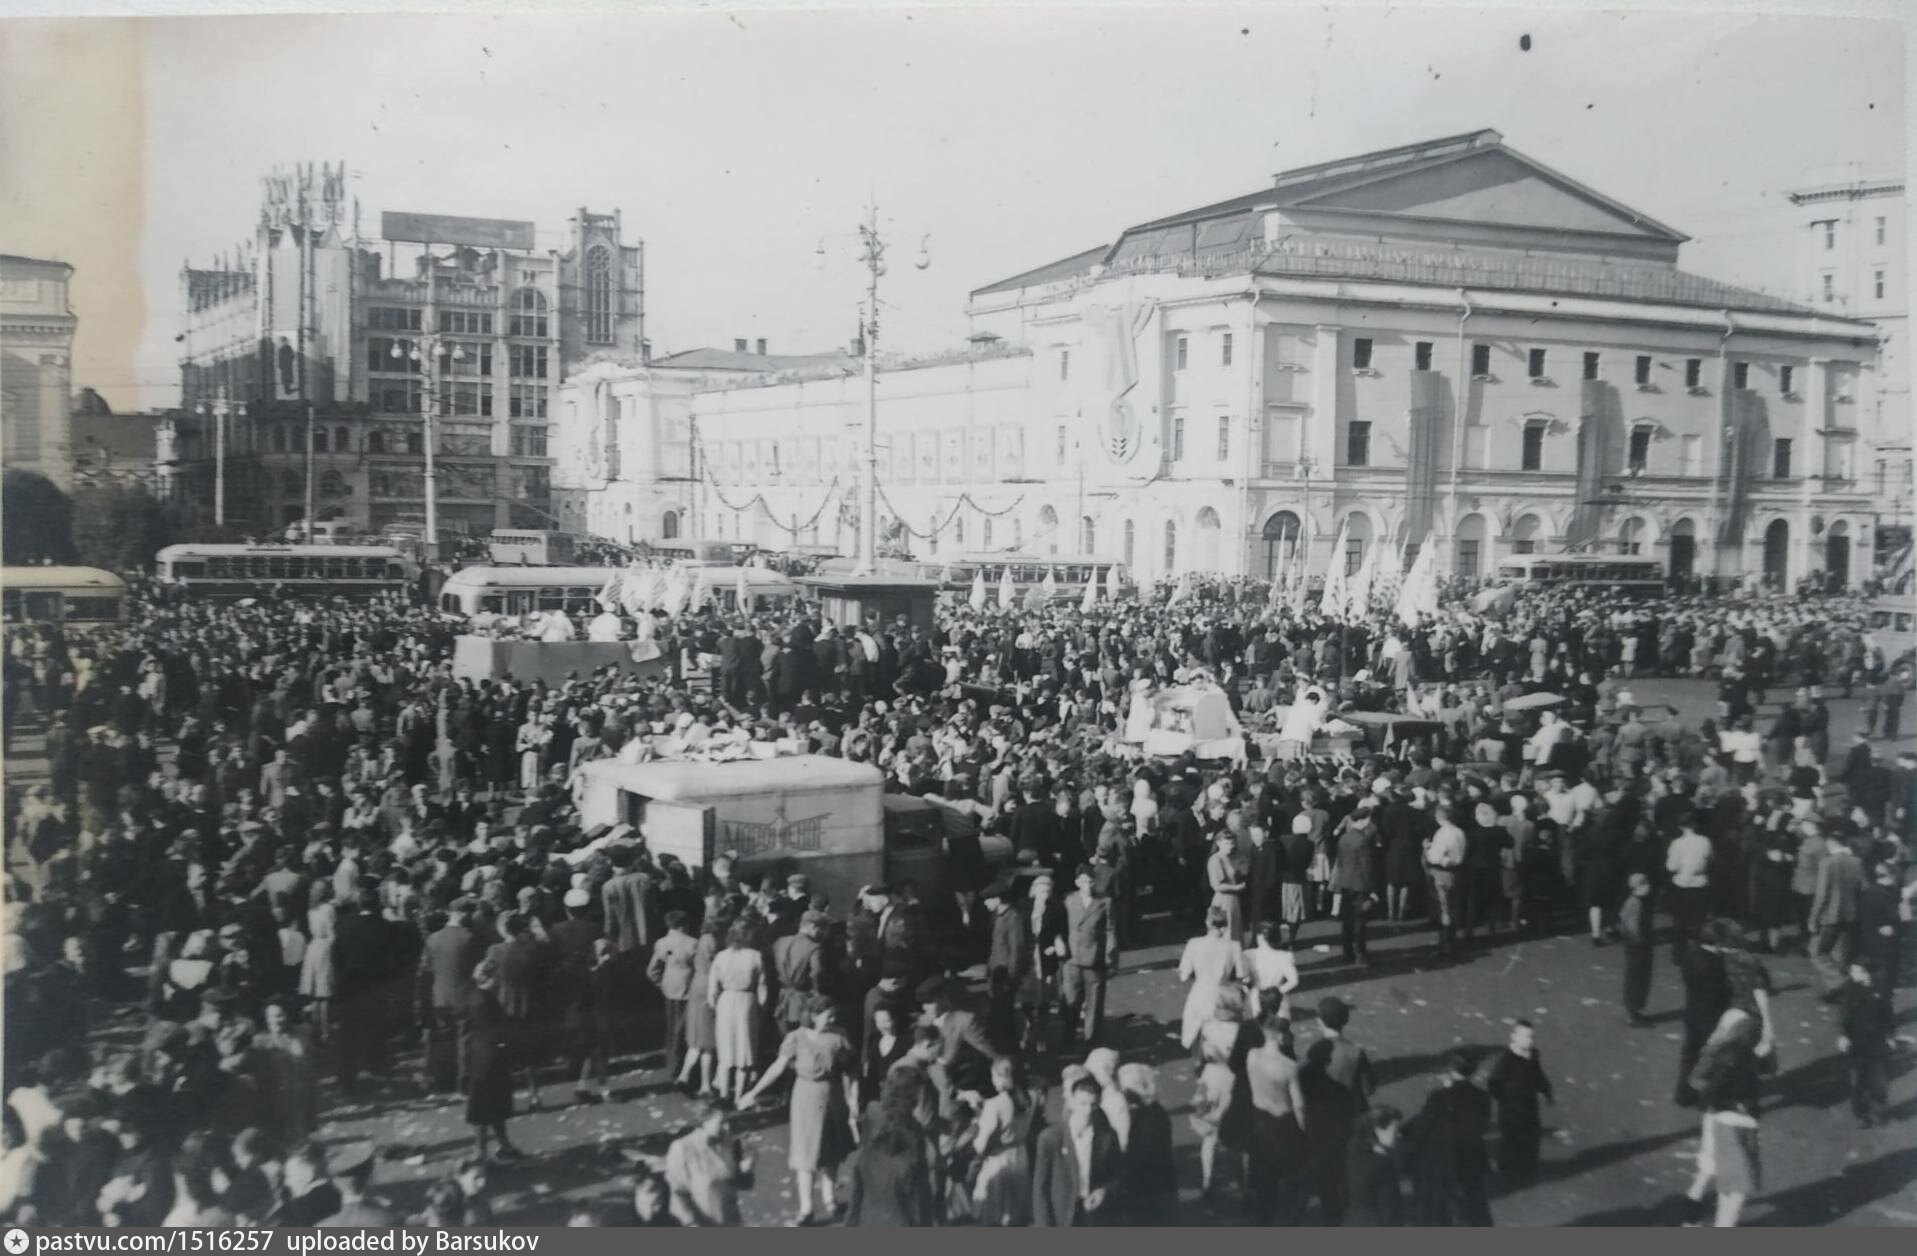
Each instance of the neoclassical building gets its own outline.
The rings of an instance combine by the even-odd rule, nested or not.
[[[1868,420],[1879,354],[1873,326],[1684,272],[1676,264],[1684,235],[1508,148],[1496,132],[1483,131],[1283,173],[1252,194],[1127,228],[1115,241],[974,290],[971,344],[947,356],[885,363],[878,403],[880,511],[905,523],[917,554],[997,552],[1120,560],[1143,580],[1196,571],[1269,576],[1303,540],[1315,575],[1380,543],[1407,554],[1438,544],[1446,570],[1482,575],[1508,554],[1574,548],[1655,556],[1675,573],[1855,579],[1867,572],[1880,518],[1865,472],[1885,438]],[[642,485],[648,511],[686,531],[782,544],[852,545],[865,392],[856,363],[843,360],[686,383],[672,422],[646,425],[652,439],[684,449],[673,493]],[[605,416],[581,395],[559,423],[562,448]]]

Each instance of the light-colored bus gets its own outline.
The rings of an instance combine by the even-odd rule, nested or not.
[[[668,560],[676,565],[717,567],[739,565],[749,560],[757,551],[758,547],[752,543],[717,539],[697,539],[676,538],[650,543],[645,547],[652,557]]]
[[[539,530],[495,529],[489,536],[490,561],[495,565],[565,566],[573,562],[575,550],[572,535],[563,532]]]
[[[1917,650],[1917,601],[1906,594],[1875,598],[1871,603],[1868,612],[1867,642],[1882,651],[1887,665],[1894,668],[1901,662],[1907,662]]]
[[[71,631],[93,631],[123,625],[127,618],[127,584],[119,576],[101,569],[73,566],[9,566],[0,571],[0,596],[4,602],[4,620],[7,625],[41,624],[62,626]]]
[[[1623,593],[1656,594],[1665,588],[1665,569],[1658,560],[1598,554],[1560,554],[1556,555],[1516,555],[1502,561],[1497,568],[1497,580],[1502,583],[1529,586],[1601,587]]]
[[[484,613],[520,616],[535,611],[563,610],[574,616],[598,614],[597,597],[617,569],[612,567],[522,567],[480,566],[464,568],[449,574],[439,592],[438,608],[443,612],[468,616]]]
[[[293,545],[181,544],[164,547],[155,558],[161,582],[189,594],[213,597],[242,597],[270,593],[299,597],[362,597],[407,590],[420,573],[417,564],[396,547],[383,545]]]

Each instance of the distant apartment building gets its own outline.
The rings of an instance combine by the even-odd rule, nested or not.
[[[226,517],[239,528],[274,529],[304,517],[310,467],[316,517],[346,519],[368,531],[424,525],[427,416],[431,417],[440,530],[481,535],[494,527],[552,527],[549,416],[552,396],[569,373],[596,359],[645,359],[643,246],[626,242],[621,216],[580,210],[567,224],[564,250],[537,249],[532,222],[388,212],[372,235],[348,189],[346,168],[321,165],[268,175],[252,241],[209,267],[183,269],[182,419],[176,426],[175,492],[203,505],[211,502],[219,407],[225,404]]]
[[[1859,469],[1878,506],[1877,552],[1882,556],[1910,543],[1914,472],[1910,407],[1911,361],[1909,356],[1905,180],[1899,175],[1830,180],[1801,188],[1789,194],[1798,232],[1795,277],[1797,299],[1807,305],[1867,321],[1878,329],[1881,341],[1871,394],[1865,401],[1873,448],[1871,466]]]
[[[71,424],[72,352],[77,323],[68,300],[73,267],[59,261],[0,254],[0,430],[5,468],[37,472],[63,488],[71,487]]]

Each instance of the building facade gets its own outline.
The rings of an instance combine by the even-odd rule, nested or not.
[[[1862,577],[1877,521],[1867,478],[1877,433],[1861,410],[1879,368],[1876,330],[1867,323],[1686,273],[1676,266],[1683,235],[1510,149],[1488,130],[1283,173],[1268,189],[1127,229],[1116,241],[974,291],[972,347],[943,359],[889,363],[879,379],[880,512],[903,523],[918,555],[985,551],[1116,560],[1147,581],[1194,571],[1270,577],[1304,544],[1314,576],[1382,544],[1406,563],[1419,546],[1440,545],[1444,570],[1484,576],[1507,554],[1578,549],[1656,556],[1673,574],[1767,579],[1787,586],[1818,571],[1841,583]],[[702,534],[851,547],[863,437],[864,382],[843,369],[693,388],[686,413],[694,525]]]
[[[1795,295],[1801,303],[1869,321],[1878,331],[1882,342],[1867,416],[1876,433],[1875,456],[1864,474],[1879,508],[1878,557],[1910,543],[1914,475],[1911,430],[1905,183],[1900,175],[1829,181],[1804,187],[1789,194],[1799,241],[1795,262]]]
[[[0,430],[5,468],[40,473],[62,488],[71,488],[72,349],[77,323],[68,298],[73,267],[59,261],[0,255]]]
[[[383,214],[379,237],[365,237],[344,167],[307,167],[268,177],[253,241],[211,268],[183,270],[182,407],[198,419],[177,425],[177,491],[203,506],[211,503],[217,408],[226,405],[227,521],[243,528],[271,529],[305,517],[309,478],[316,517],[347,519],[368,531],[424,525],[427,417],[431,412],[438,523],[442,531],[484,534],[494,526],[552,527],[549,421],[552,396],[570,371],[597,359],[645,359],[643,248],[625,243],[621,216],[580,211],[569,223],[567,250],[536,251],[532,223],[395,213]]]

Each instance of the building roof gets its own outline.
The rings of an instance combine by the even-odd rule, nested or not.
[[[35,258],[26,256],[0,253],[0,264],[38,266],[58,268],[70,274],[75,269],[71,264],[54,259]]]
[[[104,414],[76,409],[71,420],[71,452],[76,461],[102,458],[116,464],[137,463],[150,464],[155,454],[156,434],[159,418],[150,414]]]
[[[1309,230],[1268,241],[1263,216],[1270,211],[1356,217],[1381,236],[1390,234],[1391,222],[1464,225],[1572,232],[1582,236],[1613,237],[1637,250],[1673,251],[1689,237],[1506,146],[1499,132],[1487,129],[1283,171],[1266,188],[1129,227],[1112,246],[1082,252],[974,290],[974,297],[1040,284],[1110,273],[1254,274],[1357,279],[1638,300],[1757,312],[1808,314],[1815,311],[1776,297],[1687,273],[1655,260],[1542,254],[1423,241],[1398,245],[1316,238]]]
[[[768,372],[845,363],[857,360],[843,350],[801,355],[761,354],[706,347],[702,347],[654,358],[650,365],[660,368],[731,371]]]

